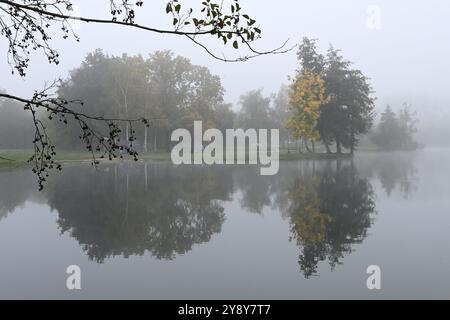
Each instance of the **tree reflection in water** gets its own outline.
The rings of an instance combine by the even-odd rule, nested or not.
[[[5,170],[0,172],[0,220],[6,218],[9,214],[14,212],[17,208],[23,206],[27,200],[31,198],[33,191],[33,178],[27,169],[17,169],[19,170],[9,171]]]
[[[413,152],[407,153],[393,152],[395,153],[383,153],[375,155],[363,156],[362,159],[358,159],[358,164],[369,177],[376,177],[380,182],[382,187],[389,198],[395,190],[398,190],[405,199],[408,199],[417,188],[416,186],[418,173],[415,163],[417,155],[418,154]]]
[[[333,270],[339,264],[344,256],[352,252],[354,244],[360,243],[366,238],[368,230],[372,224],[375,207],[374,192],[372,186],[367,179],[360,178],[352,162],[344,163],[337,161],[334,168],[329,161],[323,166],[303,173],[296,177],[289,189],[287,211],[291,227],[291,239],[296,241],[301,248],[301,253],[299,259],[300,269],[306,278],[316,275],[319,262],[327,259]]]
[[[267,207],[282,215],[290,225],[289,239],[300,247],[299,263],[302,274],[308,278],[317,274],[320,262],[327,261],[333,269],[365,239],[375,214],[374,190],[369,180],[378,179],[388,196],[398,185],[406,198],[414,189],[415,168],[413,158],[387,155],[349,160],[329,160],[281,162],[279,175],[271,177],[261,176],[258,166],[185,166],[175,167],[167,163],[118,163],[101,165],[98,171],[86,166],[67,167],[61,174],[52,176],[43,193],[37,193],[32,175],[26,170],[0,171],[0,219],[5,217],[28,200],[46,202],[58,215],[57,223],[62,233],[68,233],[77,240],[90,259],[100,263],[114,256],[142,255],[148,252],[158,259],[173,259],[192,250],[195,245],[209,242],[212,236],[221,232],[226,216],[223,205],[223,201],[237,201],[244,212],[262,214]]]
[[[127,257],[131,255],[142,255],[147,251],[159,259],[172,259],[178,254],[184,254],[191,250],[194,244],[208,242],[213,234],[220,232],[225,218],[224,210],[219,200],[227,200],[232,190],[232,182],[224,170],[213,168],[208,170],[185,167],[174,168],[166,165],[149,164],[136,166],[123,164],[106,166],[94,173],[91,168],[78,168],[68,169],[49,184],[46,190],[49,205],[59,213],[58,223],[62,233],[69,232],[80,244],[92,260],[102,262],[107,258],[119,255]]]

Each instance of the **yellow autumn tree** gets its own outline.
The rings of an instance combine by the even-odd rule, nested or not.
[[[325,95],[325,82],[322,75],[315,74],[309,70],[305,69],[298,74],[291,86],[291,91],[289,97],[289,108],[292,114],[292,116],[287,120],[286,127],[293,131],[293,137],[297,139],[303,139],[314,142],[320,140],[320,135],[317,129],[317,126],[320,116],[321,107],[328,102],[328,98]]]

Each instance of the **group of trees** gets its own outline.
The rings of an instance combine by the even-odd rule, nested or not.
[[[179,128],[192,129],[194,120],[202,120],[206,127],[219,129],[223,131],[236,127],[243,128],[276,128],[280,129],[280,140],[285,146],[291,135],[285,125],[289,115],[289,88],[283,85],[277,94],[266,97],[261,89],[248,92],[242,95],[239,102],[240,112],[233,111],[232,104],[224,102],[224,90],[220,77],[212,74],[208,68],[192,64],[187,58],[175,55],[169,50],[155,52],[146,59],[141,56],[110,56],[97,49],[88,55],[78,68],[71,71],[68,78],[58,84],[57,93],[60,98],[69,101],[79,100],[84,103],[72,106],[73,111],[91,115],[94,119],[84,119],[90,128],[101,136],[108,136],[108,123],[97,121],[97,117],[113,119],[152,119],[148,123],[137,121],[124,121],[119,123],[119,131],[117,139],[125,143],[132,142],[135,149],[146,152],[169,151],[171,146],[170,137],[172,130]],[[34,133],[33,122],[17,101],[0,99],[0,110],[3,115],[0,120],[0,149],[26,149],[31,147]],[[53,115],[48,119],[48,113],[37,112],[38,117],[45,125],[53,143],[60,149],[81,149],[85,147],[79,123],[61,118],[56,122]]]
[[[292,137],[291,131],[286,126],[286,122],[290,114],[288,97],[289,93],[289,88],[283,84],[277,93],[266,97],[261,89],[249,91],[241,96],[239,102],[240,109],[235,115],[234,127],[246,129],[252,128],[259,129],[280,129],[280,145],[283,147],[287,147]]]
[[[380,122],[370,137],[373,143],[383,150],[389,151],[398,150],[413,150],[417,149],[419,145],[417,141],[415,141],[415,135],[417,132],[417,126],[418,120],[415,113],[406,103],[397,115],[388,104],[384,112],[381,116]]]
[[[316,144],[321,143],[328,154],[332,152],[331,145],[335,144],[336,153],[341,154],[346,147],[352,154],[358,145],[361,136],[368,133],[373,124],[374,114],[374,101],[373,92],[368,79],[361,71],[352,67],[352,63],[344,58],[338,50],[331,47],[325,56],[317,51],[315,39],[304,38],[299,47],[298,56],[300,67],[297,71],[292,83],[289,87],[282,86],[278,94],[272,96],[272,99],[263,97],[261,90],[253,91],[242,96],[240,102],[242,108],[237,117],[236,126],[246,128],[280,128],[280,144],[288,148],[291,142],[301,142],[297,149],[312,152],[316,152]]]
[[[134,147],[145,152],[166,151],[171,149],[170,134],[175,128],[186,128],[192,130],[194,120],[202,120],[207,127],[223,130],[235,127],[246,129],[251,128],[279,129],[281,146],[288,149],[292,142],[300,143],[299,149],[315,153],[317,144],[322,145],[327,152],[331,152],[331,144],[335,144],[337,154],[347,147],[353,153],[358,143],[358,137],[370,130],[373,120],[373,102],[370,86],[360,71],[351,69],[351,64],[342,57],[337,49],[330,48],[326,56],[316,53],[316,41],[305,38],[298,53],[300,68],[291,86],[282,85],[278,93],[266,97],[261,89],[248,92],[242,95],[239,102],[240,108],[238,112],[233,111],[232,105],[224,102],[224,90],[220,77],[214,75],[205,67],[194,65],[187,58],[176,56],[170,51],[156,51],[146,59],[141,56],[110,56],[99,50],[90,53],[78,68],[72,71],[67,79],[59,83],[58,94],[61,99],[84,101],[72,109],[96,116],[85,120],[91,128],[101,135],[107,136],[108,123],[96,121],[94,117],[125,119],[154,119],[149,122],[123,121],[120,125],[117,140],[134,143]],[[380,123],[370,135],[372,141],[383,150],[408,150],[418,148],[414,138],[417,122],[415,115],[406,104],[397,116],[388,105],[382,116]],[[1,99],[0,110],[4,116],[0,120],[0,148],[29,148],[32,144],[33,128],[29,118],[16,101]],[[45,113],[41,116],[58,147],[69,149],[85,147],[79,132],[80,123],[48,120]]]
[[[188,59],[176,56],[169,51],[157,51],[145,59],[141,56],[124,56],[118,57],[105,55],[100,49],[88,55],[80,67],[72,71],[69,78],[60,85],[58,92],[59,96],[68,100],[79,99],[83,100],[83,106],[77,107],[93,114],[108,118],[137,119],[141,118],[154,119],[150,122],[125,122],[121,124],[119,138],[126,142],[130,141],[140,145],[144,151],[157,151],[161,149],[167,150],[170,146],[170,134],[176,128],[184,127],[191,128],[194,120],[200,120],[212,127],[225,128],[231,120],[230,105],[225,104],[223,100],[224,91],[219,77],[214,75],[205,67],[193,65]],[[56,122],[52,129],[60,133],[56,142],[58,146],[68,148],[81,145],[76,133],[79,129],[76,123],[66,123]],[[105,132],[105,124],[91,119],[88,124],[100,133]]]
[[[301,138],[308,149],[308,143],[312,143],[314,150],[314,143],[321,140],[326,149],[327,153],[331,152],[330,146],[334,143],[336,147],[336,153],[342,153],[342,148],[348,148],[352,154],[359,143],[359,136],[368,132],[372,125],[374,114],[374,100],[371,87],[366,76],[359,70],[352,68],[352,63],[344,58],[339,51],[331,47],[325,56],[317,52],[316,41],[312,39],[304,38],[298,52],[300,67],[294,79],[290,93],[290,109],[293,114],[288,122],[288,127],[294,131],[294,137]]]
[[[187,58],[176,56],[170,51],[157,51],[145,59],[141,56],[133,56],[123,55],[119,57],[106,55],[100,49],[88,55],[79,67],[71,72],[69,77],[59,84],[58,94],[61,99],[68,100],[80,99],[83,105],[73,106],[74,110],[105,118],[136,119],[145,118],[154,120],[147,123],[128,121],[120,123],[118,140],[128,142],[132,139],[133,147],[145,152],[170,151],[171,147],[170,135],[174,129],[181,128],[193,130],[193,121],[201,120],[207,128],[217,128],[223,131],[234,128],[279,129],[282,146],[287,147],[293,139],[291,129],[287,126],[288,120],[292,113],[289,109],[289,86],[282,85],[278,93],[266,97],[261,89],[249,91],[241,96],[239,102],[239,111],[234,111],[233,105],[224,101],[224,90],[220,77],[212,74],[208,68],[192,64]],[[64,149],[81,148],[85,146],[79,134],[79,124],[75,122],[55,121],[44,119],[57,146]],[[108,124],[94,119],[87,119],[88,125],[101,135],[107,136]]]
[[[202,120],[207,127],[215,127],[223,131],[228,128],[276,128],[280,130],[280,144],[288,149],[292,141],[301,143],[299,149],[315,153],[317,144],[321,144],[327,153],[331,153],[333,143],[337,153],[342,153],[344,148],[353,153],[357,146],[361,135],[368,133],[372,125],[374,116],[374,100],[368,79],[335,49],[331,46],[326,55],[318,53],[315,40],[305,38],[299,47],[298,56],[300,66],[290,86],[282,86],[277,94],[266,97],[261,90],[254,90],[242,95],[239,102],[241,108],[237,113],[233,111],[232,105],[224,102],[224,90],[220,77],[214,75],[205,67],[194,65],[187,58],[176,56],[170,51],[158,51],[145,58],[141,56],[110,56],[99,50],[89,54],[79,67],[71,72],[69,77],[58,85],[57,95],[61,101],[81,101],[71,106],[71,110],[78,114],[90,114],[91,118],[68,122],[64,116],[53,122],[54,114],[41,113],[42,120],[57,146],[68,149],[86,147],[86,140],[113,136],[116,144],[125,143],[145,152],[167,150],[171,149],[170,134],[175,128],[186,128],[192,130],[194,120]],[[372,137],[373,141],[383,149],[414,149],[417,145],[412,137],[416,130],[415,119],[409,108],[404,108],[398,117],[388,108],[382,116],[381,122]],[[7,137],[8,144],[0,140],[0,147],[27,147],[32,144],[25,136],[33,136],[31,125],[28,130],[18,129],[18,121],[25,123],[23,116],[16,115],[17,111],[12,111],[7,124],[1,126],[3,137]],[[18,102],[3,99],[0,103],[0,110],[7,115],[11,105]],[[115,127],[111,124],[116,119],[127,119]],[[90,129],[80,135],[80,127]],[[138,119],[152,119],[149,121],[134,121]],[[111,119],[108,121],[98,121],[98,119]],[[111,130],[115,130],[115,135],[111,135]],[[93,144],[87,143],[92,150]],[[97,149],[101,149],[101,142]]]

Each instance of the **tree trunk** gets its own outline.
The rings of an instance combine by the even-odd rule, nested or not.
[[[145,124],[144,133],[144,148],[143,148],[145,153],[149,152],[148,151],[148,128]]]
[[[354,155],[355,147],[355,135],[353,131],[353,130],[352,128],[351,137],[351,144],[350,149],[351,155]]]
[[[123,224],[128,222],[129,208],[129,175],[127,172],[126,181],[126,193],[125,197],[126,197],[125,211],[125,215]]]
[[[312,153],[311,148],[310,150],[308,143],[308,141],[305,137],[304,142],[304,144],[306,148],[306,150],[309,152],[307,153]]]
[[[342,148],[341,143],[339,139],[336,139],[336,153],[338,154],[342,154]]]
[[[322,140],[324,145],[326,149],[326,153],[329,154],[331,154],[332,153],[329,145],[328,142],[327,142],[324,140]]]
[[[148,167],[147,169],[148,164],[146,162],[144,165],[145,182],[145,189],[147,192],[148,188]]]
[[[353,118],[351,114],[350,115],[350,119],[351,133],[350,150],[352,156],[354,153],[356,140],[355,137],[355,133],[353,123]]]

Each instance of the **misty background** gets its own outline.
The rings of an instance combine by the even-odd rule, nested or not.
[[[304,36],[318,39],[318,48],[322,53],[332,44],[369,77],[378,99],[376,104],[379,115],[388,103],[396,111],[407,101],[420,117],[419,140],[428,145],[448,145],[450,112],[447,107],[450,102],[446,77],[450,70],[450,62],[447,58],[450,52],[449,37],[449,23],[450,3],[438,0],[426,1],[372,1],[350,0],[335,1],[331,0],[306,1],[282,0],[275,2],[242,0],[242,7],[259,22],[264,35],[256,44],[256,49],[269,50],[279,46],[286,40],[290,39],[288,46],[298,44]],[[26,78],[21,79],[17,74],[12,75],[7,62],[7,45],[5,41],[0,42],[1,76],[0,87],[15,95],[30,96],[34,90],[43,88],[44,84],[58,78],[67,78],[69,71],[79,66],[88,53],[100,47],[106,54],[119,55],[126,53],[131,55],[140,54],[144,57],[157,50],[170,49],[177,55],[185,56],[195,64],[207,66],[213,74],[219,75],[226,90],[225,100],[234,104],[236,111],[240,95],[251,90],[262,88],[265,95],[277,92],[282,84],[289,83],[288,76],[293,75],[297,67],[296,50],[280,55],[262,56],[244,63],[221,63],[209,56],[201,49],[182,37],[161,35],[125,28],[83,23],[74,23],[75,32],[82,38],[79,44],[73,39],[62,40],[58,31],[52,40],[53,46],[59,50],[61,63],[57,66],[48,64],[46,57],[39,53],[33,54]],[[143,7],[138,10],[136,22],[156,27],[171,29],[171,18],[164,13],[166,1],[145,1]],[[75,14],[91,17],[109,17],[108,1],[75,1]],[[204,42],[216,52],[232,57],[237,51],[224,48],[213,38]],[[379,24],[370,25],[374,8],[379,8]],[[198,1],[190,0],[185,3],[194,7]]]

